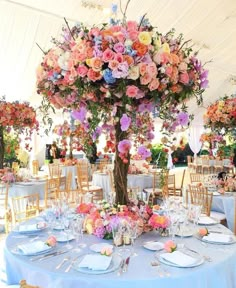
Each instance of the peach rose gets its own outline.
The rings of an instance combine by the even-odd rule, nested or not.
[[[57,241],[56,237],[52,235],[53,236],[51,236],[47,239],[46,243],[48,246],[52,246],[52,247],[56,245]]]
[[[104,247],[100,250],[102,251],[100,252],[102,255],[109,256],[112,254],[112,248],[108,247]]]
[[[208,230],[205,226],[205,228],[200,228],[198,231],[198,233],[201,237],[206,236],[209,234]]]
[[[173,242],[175,241],[169,240],[164,244],[164,250],[165,250],[170,253],[174,252],[177,248],[177,245]]]

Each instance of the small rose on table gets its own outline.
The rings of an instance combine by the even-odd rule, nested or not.
[[[207,236],[209,233],[208,229],[205,227],[203,228],[201,228],[198,230],[198,234],[202,237]]]
[[[52,247],[56,245],[57,241],[56,237],[52,235],[46,240],[45,244],[46,243],[49,247],[50,246]]]
[[[177,248],[177,246],[175,242],[171,240],[168,240],[164,245],[164,250],[170,253],[174,252]]]
[[[104,247],[102,248],[100,253],[102,254],[100,255],[109,256],[112,254],[112,248],[108,247]]]

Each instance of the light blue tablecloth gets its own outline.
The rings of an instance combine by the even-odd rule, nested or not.
[[[116,271],[107,274],[97,275],[89,275],[81,273],[72,269],[68,274],[64,272],[69,263],[56,270],[55,267],[69,254],[72,258],[86,253],[91,253],[89,248],[91,244],[101,242],[111,243],[111,240],[102,240],[90,235],[85,235],[83,241],[87,243],[87,247],[83,249],[81,253],[72,250],[66,254],[58,256],[42,261],[29,261],[30,257],[11,254],[11,250],[16,247],[17,243],[29,241],[29,238],[14,238],[20,235],[12,232],[7,238],[4,253],[6,264],[6,271],[8,284],[13,284],[18,283],[20,279],[27,279],[27,282],[45,288],[73,288],[77,287],[90,288],[151,288],[155,287],[168,288],[214,288],[218,287],[223,288],[236,288],[236,244],[226,245],[206,244],[193,237],[181,239],[176,237],[177,244],[184,243],[201,254],[207,256],[211,256],[212,262],[205,261],[201,266],[190,268],[178,268],[165,265],[161,265],[161,269],[166,269],[168,275],[161,277],[157,266],[151,266],[151,261],[155,260],[155,252],[146,249],[142,246],[145,241],[154,240],[165,242],[168,238],[159,236],[156,231],[143,234],[135,242],[135,250],[139,256],[131,258],[127,273],[118,276]],[[209,229],[220,230],[228,229],[220,225],[214,225]],[[40,234],[40,238],[45,240],[48,236],[46,232]],[[59,243],[57,248],[61,248],[64,245]],[[70,242],[75,246],[75,241]]]
[[[225,214],[226,216],[227,224],[230,230],[233,231],[234,231],[234,226],[235,210],[235,196],[229,196],[233,194],[228,194],[226,193],[225,195],[213,196],[212,207],[211,211],[221,212]],[[236,192],[232,192],[235,193],[236,193]]]

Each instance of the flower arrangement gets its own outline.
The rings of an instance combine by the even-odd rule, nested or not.
[[[153,214],[150,218],[148,223],[155,229],[159,229],[160,228],[165,229],[169,227],[170,223],[170,222],[169,218],[165,215]]]
[[[109,24],[104,24],[99,27],[94,26],[89,28],[80,23],[71,28],[63,28],[64,39],[59,41],[54,40],[54,46],[44,56],[37,73],[37,92],[43,95],[43,106],[48,112],[48,106],[52,105],[57,108],[66,108],[74,110],[75,119],[79,121],[89,135],[98,140],[101,133],[105,133],[110,146],[116,149],[115,165],[114,170],[117,203],[127,204],[128,200],[127,191],[127,173],[132,145],[137,148],[137,152],[144,159],[151,156],[148,146],[149,142],[154,138],[154,123],[151,114],[154,110],[158,110],[158,115],[163,121],[163,130],[173,132],[179,126],[187,126],[192,118],[187,112],[186,101],[195,94],[198,104],[202,104],[202,94],[208,83],[207,72],[203,67],[196,55],[188,45],[188,41],[184,42],[182,35],[175,37],[174,29],[164,35],[151,25],[148,20],[143,17],[139,23],[134,21],[125,21],[125,14],[122,22],[113,18]]]
[[[30,106],[28,102],[21,103],[18,101],[12,102],[6,102],[5,97],[0,97],[0,116],[1,114],[0,121],[0,169],[3,168],[4,150],[4,130],[8,133],[13,129],[15,135],[19,138],[19,134],[25,134],[25,149],[31,150],[28,142],[26,141],[30,140],[32,133],[34,129],[38,130],[38,122],[36,119],[36,111]]]
[[[208,107],[206,112],[203,117],[205,126],[208,127],[217,132],[222,132],[222,128],[224,130],[226,134],[231,133],[234,128],[236,125],[236,100],[235,96],[231,95],[233,96],[226,96],[217,101]]]
[[[218,134],[219,133],[210,132],[209,133],[205,133],[201,134],[200,139],[201,142],[207,142],[211,144],[211,143],[216,142],[222,142],[223,140],[223,136]]]
[[[149,206],[141,204],[128,206],[124,205],[112,206],[103,199],[98,207],[91,203],[80,203],[76,209],[76,212],[85,214],[85,220],[84,225],[87,233],[96,235],[97,237],[105,239],[113,239],[112,229],[118,225],[122,225],[124,229],[128,224],[131,220],[138,222],[139,229],[138,234],[140,234],[145,231],[147,231],[147,222],[149,218],[152,211]]]
[[[7,168],[3,169],[1,169],[0,172],[0,180],[5,183],[11,183],[15,181],[15,176],[13,172],[12,173],[11,169]]]
[[[52,236],[49,236],[45,243],[47,245],[53,247],[56,245],[57,241],[56,237],[54,235],[50,235]]]
[[[175,242],[171,240],[168,240],[168,241],[164,243],[164,250],[169,253],[170,253],[174,252],[177,248],[177,246]]]

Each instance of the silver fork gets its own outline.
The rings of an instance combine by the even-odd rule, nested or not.
[[[68,273],[72,267],[73,265],[76,261],[78,257],[79,256],[75,257],[74,260],[73,258],[69,265],[65,270],[65,273]]]
[[[66,261],[70,260],[70,256],[65,257],[58,265],[57,265],[55,269],[57,270],[61,268],[64,264]]]

